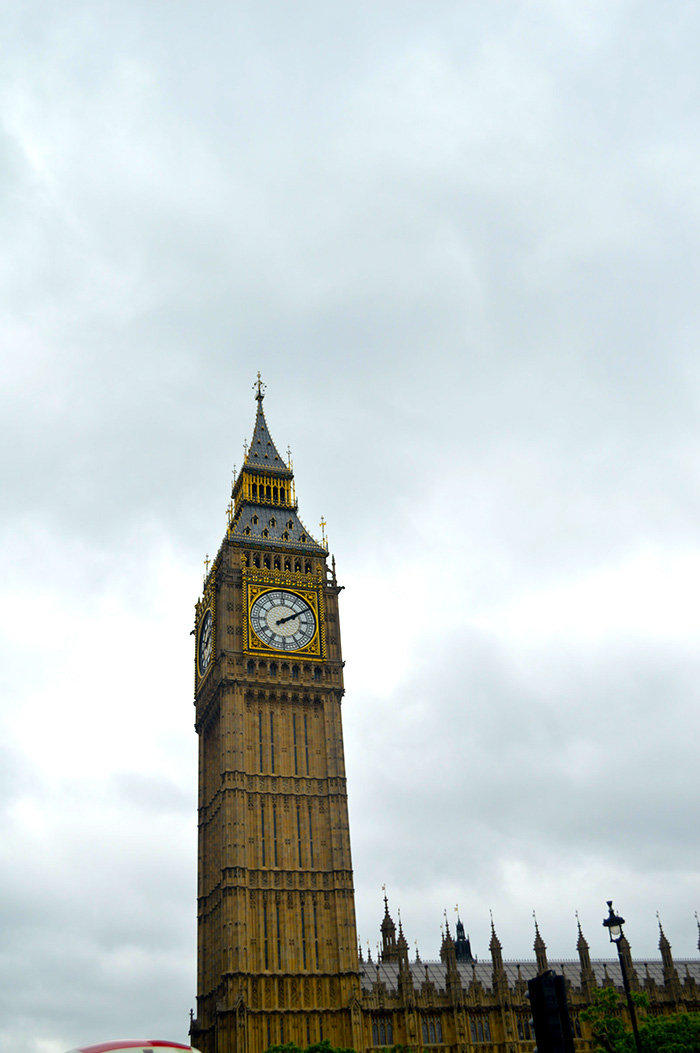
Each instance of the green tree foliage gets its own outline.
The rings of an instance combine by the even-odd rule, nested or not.
[[[667,1016],[647,1018],[639,1030],[642,1049],[642,1053],[700,1053],[700,1013],[681,1013]],[[621,1046],[620,1053],[636,1053],[632,1035],[626,1035],[625,1044]]]
[[[621,1017],[621,999],[617,991],[610,985],[593,990],[593,1004],[587,1009],[580,1012],[580,1020],[590,1023],[595,1049],[604,1053],[621,1053],[623,1043],[627,1034],[627,1029]]]
[[[294,1043],[290,1042],[283,1045],[272,1045],[264,1053],[357,1053],[353,1048],[344,1048],[332,1047],[328,1038],[321,1041],[310,1045],[303,1049]],[[394,1045],[387,1053],[412,1053],[411,1048],[403,1045]]]
[[[271,1045],[264,1053],[357,1053],[353,1048],[344,1048],[332,1047],[328,1038],[303,1048],[292,1042],[287,1043],[283,1045]]]
[[[700,1013],[684,1013],[655,1017],[644,1015],[648,1002],[645,995],[633,993],[632,997],[638,1009],[638,1022],[642,1053],[700,1053]],[[637,1053],[633,1035],[621,1015],[623,999],[613,987],[603,987],[594,991],[594,1002],[590,1008],[580,1013],[580,1018],[590,1024],[596,1050],[606,1053]]]

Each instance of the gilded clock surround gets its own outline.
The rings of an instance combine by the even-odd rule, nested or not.
[[[202,597],[198,602],[195,609],[195,690],[212,669],[216,654],[216,615],[215,592],[215,563],[211,571],[206,577]],[[200,666],[200,644],[207,611],[211,618],[211,639],[210,658],[204,671]]]
[[[321,571],[319,567],[315,576],[282,571],[270,573],[244,567],[242,573],[248,616],[245,620],[244,637],[244,649],[252,654],[268,653],[287,656],[292,655],[296,658],[316,660],[326,658],[324,606]],[[256,599],[271,589],[281,589],[298,595],[312,608],[316,621],[316,630],[312,639],[306,646],[293,651],[272,648],[258,637],[252,627],[250,620],[250,611]]]

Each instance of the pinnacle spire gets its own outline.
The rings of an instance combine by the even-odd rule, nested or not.
[[[299,518],[291,459],[288,463],[283,460],[270,434],[263,408],[265,386],[258,372],[258,378],[253,386],[257,408],[252,440],[246,444],[243,465],[235,479],[232,490],[233,508],[229,506],[227,536],[231,541],[242,540],[248,546],[253,540],[268,548],[277,544],[285,548],[301,549],[303,553],[326,557],[327,549],[316,541]]]
[[[543,940],[540,933],[535,913],[533,910],[533,916],[535,924],[535,938],[533,946],[536,956],[538,973],[544,973],[549,969],[548,965],[546,951],[546,945]]]
[[[258,379],[254,387],[258,389],[255,396],[257,403],[257,409],[253,437],[247,451],[245,459],[246,465],[276,471],[280,471],[287,475],[291,476],[291,472],[277,450],[268,429],[263,408],[264,391],[265,387],[260,378],[260,373],[258,373]]]
[[[501,979],[504,973],[502,954],[502,947],[499,939],[496,933],[492,914],[490,911],[491,917],[491,936],[489,946],[492,961],[493,973],[494,979]]]

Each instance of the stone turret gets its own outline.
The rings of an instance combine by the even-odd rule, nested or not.
[[[630,946],[625,934],[623,933],[618,943],[619,954],[624,960],[628,978],[631,990],[639,990],[639,980],[633,963]]]
[[[397,956],[399,964],[398,984],[399,992],[403,1005],[408,1006],[413,1006],[415,999],[415,994],[412,975],[409,963],[409,953],[408,944],[405,938],[402,927],[401,919],[399,913],[399,936],[396,944]]]
[[[549,970],[546,951],[546,945],[543,940],[539,931],[537,920],[535,919],[535,938],[533,946],[536,956],[537,971],[538,975],[545,973]]]
[[[590,957],[589,946],[582,932],[580,922],[577,917],[578,934],[577,949],[580,963],[581,981],[581,987],[588,999],[592,998],[592,991],[596,984],[595,976],[592,967]]]
[[[681,997],[681,986],[679,977],[673,961],[671,950],[671,946],[665,934],[659,918],[659,930],[660,934],[659,943],[659,948],[662,958],[664,982],[667,988],[671,992],[674,1001],[680,1001]]]
[[[396,929],[395,924],[388,911],[388,900],[386,895],[384,896],[385,912],[380,928],[382,939],[382,945],[379,957],[381,962],[398,961],[399,957],[396,941]]]
[[[458,915],[456,926],[456,934],[455,947],[456,957],[458,961],[464,961],[468,963],[476,962],[477,960],[472,954],[469,936],[465,934],[465,929]]]
[[[495,931],[493,919],[491,917],[491,937],[489,946],[492,962],[492,980],[494,987],[505,978],[505,972],[503,964],[501,943]]]

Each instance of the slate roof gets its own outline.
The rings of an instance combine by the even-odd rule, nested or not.
[[[366,963],[360,964],[361,985],[364,992],[370,993],[377,980],[383,983],[389,991],[398,991],[399,962]],[[439,990],[445,990],[446,966],[442,961],[432,962],[414,962],[409,964],[414,986],[418,991],[427,978]],[[457,967],[463,987],[467,989],[475,977],[487,991],[492,988],[492,964],[490,960],[473,965],[465,962],[457,962]],[[605,973],[616,987],[622,988],[619,959],[605,960],[592,960],[591,965],[599,987],[605,983]],[[523,962],[503,962],[510,988],[515,988],[519,977],[526,982],[537,974],[536,961],[531,960]],[[633,961],[640,985],[643,987],[647,975],[660,987],[664,985],[662,961],[643,962]],[[580,966],[578,959],[559,961],[551,959],[548,966],[557,973],[562,973],[577,987],[581,987]],[[674,959],[674,965],[682,984],[687,974],[700,984],[700,959],[686,960]]]
[[[314,539],[299,517],[295,508],[267,503],[255,503],[243,501],[231,523],[228,536],[233,539],[245,540],[247,544],[256,541],[263,547],[282,547],[314,555],[327,556],[327,550]],[[263,409],[263,394],[259,391],[257,397],[257,409],[253,435],[239,478],[243,472],[258,471],[274,474],[281,479],[293,480],[293,472],[282,460],[269,431]]]
[[[293,509],[271,505],[263,505],[244,503],[231,524],[230,538],[245,538],[247,543],[257,539],[262,547],[269,545],[292,547],[296,550],[324,556],[327,554],[326,549],[316,542]],[[245,533],[246,527],[250,528],[250,534]]]
[[[258,468],[268,471],[272,471],[288,478],[292,478],[292,472],[282,459],[274,444],[268,428],[263,409],[262,397],[259,396],[253,436],[245,460],[245,466],[253,469]]]

